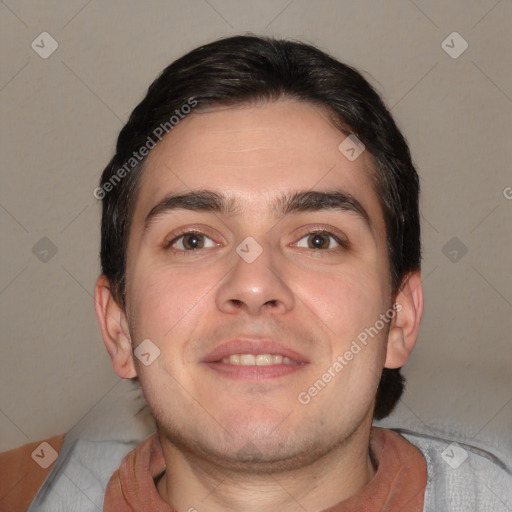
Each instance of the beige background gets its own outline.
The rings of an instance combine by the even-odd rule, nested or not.
[[[0,21],[2,68],[0,77],[2,186],[0,192],[1,261],[0,270],[0,306],[2,326],[0,369],[0,451],[68,430],[106,397],[117,381],[102,343],[93,308],[92,292],[98,270],[100,204],[92,194],[102,170],[112,154],[117,133],[154,78],[169,62],[196,46],[226,35],[251,32],[296,38],[313,43],[363,71],[383,95],[407,137],[421,176],[426,309],[419,344],[405,371],[410,384],[397,412],[429,430],[450,421],[467,427],[477,436],[487,432],[508,433],[512,427],[512,281],[511,262],[512,174],[512,74],[510,61],[512,5],[511,1],[340,1],[270,0],[255,2],[230,0],[146,1],[69,0],[65,2],[6,0],[0,3]],[[470,44],[467,50],[454,60],[440,45],[455,30]],[[44,30],[58,42],[58,49],[44,60],[30,46]],[[458,262],[451,262],[442,249],[455,236],[468,250]],[[44,254],[34,248],[43,236],[51,240],[58,252]],[[449,38],[447,42],[456,51],[462,46]]]

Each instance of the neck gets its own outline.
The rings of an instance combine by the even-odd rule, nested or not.
[[[273,472],[251,471],[250,467],[239,471],[226,470],[226,466],[181,450],[160,433],[160,438],[166,464],[166,472],[156,485],[161,498],[178,510],[199,510],[203,512],[236,512],[242,510],[249,512],[259,512],[269,510],[280,510],[280,512],[304,512],[304,510],[323,510],[341,502],[355,494],[371,480],[377,471],[372,462],[369,449],[371,422],[360,426],[354,433],[337,446],[311,463],[304,465],[298,460],[288,462],[289,469],[283,469]]]

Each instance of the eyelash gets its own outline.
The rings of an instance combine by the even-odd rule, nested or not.
[[[312,229],[302,234],[299,241],[306,237],[313,235],[319,234],[328,236],[332,238],[340,247],[329,249],[306,248],[312,251],[319,252],[333,252],[338,251],[341,249],[349,249],[349,242],[345,239],[333,232],[327,227],[320,227],[318,228]]]
[[[317,252],[327,252],[329,253],[349,248],[349,242],[331,231],[326,227],[320,227],[308,231],[302,234],[299,241],[308,236],[319,234],[330,236],[340,247],[329,249],[307,248],[311,251]],[[169,250],[174,254],[190,256],[195,254],[199,249],[189,249],[191,250],[175,249],[171,246],[186,235],[195,235],[204,236],[211,239],[204,233],[198,230],[187,229],[177,232],[171,240],[164,243],[163,250]]]

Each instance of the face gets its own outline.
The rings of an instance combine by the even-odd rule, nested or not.
[[[390,322],[382,322],[382,315],[392,307],[383,215],[371,183],[369,155],[365,152],[352,162],[337,148],[346,136],[334,127],[320,109],[306,103],[284,100],[265,105],[232,108],[188,115],[149,155],[140,185],[127,252],[127,322],[133,347],[151,339],[147,353],[160,355],[147,365],[133,358],[145,397],[163,434],[175,444],[227,462],[243,461],[248,454],[263,462],[318,456],[331,450],[371,417],[373,401],[386,355],[386,340]],[[209,191],[225,208],[204,200],[162,202],[166,197],[200,192]],[[332,194],[329,208],[321,208],[310,198],[323,193]],[[360,334],[371,327],[378,332],[362,343]],[[303,202],[290,199],[303,193]]]

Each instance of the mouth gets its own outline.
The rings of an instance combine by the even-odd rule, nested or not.
[[[295,373],[309,364],[308,358],[293,350],[272,340],[250,339],[243,339],[239,338],[222,344],[212,351],[202,362],[211,369],[224,376],[237,379],[258,380],[281,377]]]
[[[233,354],[228,357],[223,357],[220,361],[216,361],[224,364],[228,364],[246,366],[265,366],[287,364],[296,365],[303,364],[281,354]]]

